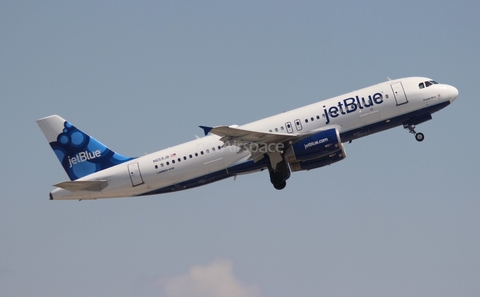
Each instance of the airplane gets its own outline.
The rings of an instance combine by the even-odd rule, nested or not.
[[[129,157],[119,154],[83,132],[58,115],[47,116],[36,121],[66,172],[70,180],[55,184],[56,189],[49,193],[50,200],[92,200],[102,198],[129,197],[175,192],[200,186],[239,175],[268,170],[271,184],[278,190],[284,189],[292,172],[315,169],[346,159],[344,143],[375,133],[400,126],[412,133],[419,142],[424,141],[424,133],[416,133],[415,126],[432,119],[432,114],[451,104],[458,97],[458,91],[455,87],[424,77],[408,77],[388,81],[239,126],[235,125],[210,127],[202,126],[205,136],[182,144],[139,157]]]

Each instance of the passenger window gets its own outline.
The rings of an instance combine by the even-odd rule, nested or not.
[[[318,121],[320,118],[320,116],[318,115],[316,117]]]
[[[175,164],[175,160],[172,160],[172,164]]]
[[[187,160],[187,157],[185,156],[182,158],[185,160]]]
[[[158,169],[158,165],[155,165],[155,169]]]
[[[209,149],[206,149],[206,153],[209,153]]]
[[[308,123],[308,119],[305,119],[305,123]]]
[[[200,152],[202,156],[204,153],[203,151]]]
[[[198,155],[198,153],[195,153],[196,158]]]

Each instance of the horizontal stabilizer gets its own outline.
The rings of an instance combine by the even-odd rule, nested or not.
[[[106,180],[99,180],[95,181],[67,181],[56,184],[54,186],[67,190],[72,192],[85,190],[88,191],[102,191],[108,185],[108,181]]]

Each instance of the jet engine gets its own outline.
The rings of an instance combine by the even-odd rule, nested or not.
[[[293,144],[286,150],[284,155],[285,161],[289,163],[300,162],[317,159],[336,152],[343,149],[343,145],[341,142],[337,128],[331,128],[306,137]]]
[[[343,144],[341,141],[338,130],[335,128],[331,128],[306,137],[291,145],[286,151],[284,155],[285,161],[289,163],[292,171],[308,170],[326,166],[344,159],[346,156]]]
[[[341,145],[341,148],[337,151],[322,157],[316,159],[300,162],[298,162],[290,163],[290,168],[292,172],[294,172],[304,170],[309,170],[319,168],[324,166],[329,165],[342,160],[346,158],[345,150],[344,149],[343,145]]]

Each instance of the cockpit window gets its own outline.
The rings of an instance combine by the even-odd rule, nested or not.
[[[422,89],[430,86],[436,84],[438,84],[438,82],[431,80],[430,81],[426,81],[421,83],[419,83],[419,88]]]

